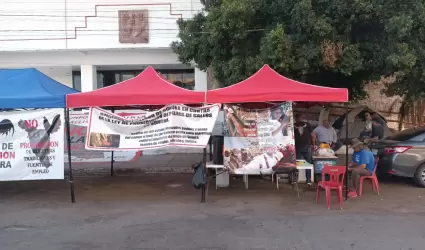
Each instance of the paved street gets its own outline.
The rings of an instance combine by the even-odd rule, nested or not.
[[[210,190],[205,204],[199,204],[200,193],[190,186],[190,175],[156,175],[152,176],[129,176],[77,178],[76,183],[77,204],[69,203],[69,188],[63,181],[1,182],[0,233],[1,250],[33,249],[38,250],[132,249],[206,249],[210,250],[227,249],[290,249],[311,250],[376,249],[395,250],[424,249],[425,242],[423,224],[425,217],[425,201],[422,189],[411,187],[408,180],[382,184],[382,196],[373,195],[368,186],[364,197],[346,202],[344,210],[339,210],[335,202],[332,210],[328,211],[323,203],[317,205],[314,201],[315,191],[304,191],[299,199],[288,187],[277,191],[270,181],[250,179],[250,190],[244,190],[240,180],[233,181],[230,189]]]

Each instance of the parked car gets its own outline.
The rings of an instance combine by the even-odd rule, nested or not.
[[[416,127],[402,131],[376,142],[370,143],[369,146],[372,152],[379,157],[379,161],[377,169],[377,174],[386,174],[413,178],[414,182],[421,187],[425,187],[425,126]]]

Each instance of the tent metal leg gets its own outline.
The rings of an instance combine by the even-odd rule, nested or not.
[[[114,176],[114,151],[111,151],[111,163],[110,172],[110,176]]]
[[[110,171],[110,175],[111,177],[114,176],[114,151],[111,151],[111,160]],[[110,110],[113,112],[111,113],[114,113],[114,109]]]
[[[71,200],[72,204],[76,202],[75,198],[74,183],[72,166],[71,149],[70,127],[69,113],[69,109],[67,108],[65,108],[65,115],[66,131],[67,139],[68,155],[69,175],[68,183],[69,182],[70,184]]]
[[[202,185],[201,194],[201,203],[205,203],[206,197],[206,187],[208,180],[206,164],[206,161],[207,153],[206,146],[203,150],[202,166],[204,169],[204,178],[205,182],[203,186]]]
[[[209,144],[209,153],[210,159],[208,160],[213,161],[213,137],[210,137]]]
[[[348,122],[348,103],[346,103],[346,122],[345,137],[346,143],[345,141],[346,149],[346,153],[345,151],[346,157],[346,167],[345,184],[346,188],[345,193],[345,200],[349,199],[348,198],[348,188],[349,190],[348,183],[348,174],[349,176],[348,170],[348,166],[349,162],[348,157]]]

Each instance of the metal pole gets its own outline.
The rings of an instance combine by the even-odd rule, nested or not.
[[[114,151],[111,151],[111,161],[110,172],[110,176],[114,176]],[[113,112],[111,113],[114,113],[114,109],[110,110]]]
[[[347,201],[348,197],[348,162],[348,131],[349,127],[348,120],[348,103],[346,103],[346,110],[345,123],[345,127],[346,131],[345,132],[345,136],[346,156],[346,168],[345,183],[346,189],[345,194],[345,198]]]
[[[72,166],[71,151],[71,146],[70,129],[69,110],[68,108],[64,108],[65,114],[66,131],[67,139],[68,155],[69,175],[69,179],[68,181],[70,184],[71,199],[72,203],[76,203],[75,198],[74,183]]]
[[[209,153],[210,157],[210,161],[213,161],[213,143],[215,143],[215,139],[213,142],[213,137],[211,136],[209,140],[209,147],[210,155]]]
[[[201,203],[205,203],[206,198],[206,194],[207,176],[206,161],[207,153],[206,146],[203,150],[202,167],[204,171],[204,178],[205,182],[202,187],[201,194]]]

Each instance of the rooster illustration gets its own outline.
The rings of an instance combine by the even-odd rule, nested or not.
[[[23,129],[28,133],[28,137],[30,142],[32,151],[38,158],[40,162],[43,166],[47,168],[51,166],[51,163],[48,156],[50,153],[50,135],[60,130],[61,124],[60,116],[58,113],[53,119],[51,124],[46,117],[43,117],[43,125],[44,129],[33,128],[29,126],[22,120],[18,121],[18,126]]]

